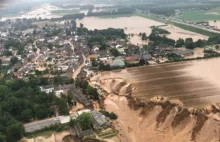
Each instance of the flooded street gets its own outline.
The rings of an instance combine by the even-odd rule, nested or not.
[[[84,24],[84,26],[91,30],[98,29],[115,28],[120,28],[124,29],[126,34],[135,34],[135,36],[131,37],[131,43],[136,44],[147,44],[143,42],[139,36],[136,36],[141,32],[145,32],[148,36],[151,32],[151,26],[155,26],[164,25],[164,23],[162,23],[149,19],[137,16],[130,16],[132,17],[128,17],[108,18],[88,17],[86,17],[81,20],[77,20],[77,24],[79,27],[80,23]],[[168,36],[168,37],[176,40],[180,38],[184,38],[185,39],[191,37],[196,41],[196,40],[201,39],[208,39],[208,37],[195,33],[183,30],[179,28],[172,26],[164,26],[166,27],[162,27],[172,33]]]

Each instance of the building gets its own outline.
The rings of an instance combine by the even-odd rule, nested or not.
[[[186,57],[184,56],[189,56],[194,54],[193,50],[188,49],[184,50],[175,50],[171,52],[179,56]]]
[[[112,67],[124,67],[125,65],[124,59],[120,57],[116,57],[114,61],[112,61],[114,62],[109,65]]]
[[[93,119],[92,124],[93,122],[93,127],[95,130],[99,130],[103,128],[104,127],[109,127],[110,125],[110,124],[106,118],[101,112],[97,111],[91,111],[91,114]]]
[[[44,92],[48,94],[54,91],[54,89],[53,85],[48,85],[46,86],[41,86],[40,89],[43,93]]]
[[[53,125],[61,124],[61,122],[59,118],[57,117],[55,118],[53,118],[45,120],[35,122],[27,124],[24,125],[25,131],[26,133],[30,133],[35,131],[45,129],[43,128],[49,127]]]

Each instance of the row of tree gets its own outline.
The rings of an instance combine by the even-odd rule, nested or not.
[[[111,15],[115,15],[128,14],[132,14],[136,11],[135,10],[134,8],[125,7],[121,7],[123,8],[119,8],[116,10],[110,11],[96,12],[89,11],[87,15],[88,16],[100,16]]]

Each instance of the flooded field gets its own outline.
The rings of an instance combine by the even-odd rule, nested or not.
[[[162,23],[149,19],[137,16],[130,16],[132,17],[128,17],[108,18],[88,17],[86,17],[81,20],[77,20],[77,23],[79,27],[80,23],[84,24],[84,26],[91,30],[96,29],[105,29],[110,27],[115,28],[122,28],[125,30],[126,34],[131,34],[131,33],[135,34],[139,34],[141,32],[145,32],[148,36],[151,32],[151,26],[155,26],[164,25],[164,23]],[[171,33],[172,34],[167,36],[169,37],[176,40],[180,38],[188,38],[190,37],[194,39],[195,41],[199,39],[208,39],[208,37],[195,33],[183,30],[179,28],[172,26],[167,26],[163,28],[171,32]],[[135,44],[139,43],[140,44],[144,44],[138,36],[134,36],[131,40],[132,43]]]
[[[101,75],[101,79],[112,78],[122,78],[126,80],[131,83],[132,83],[133,87],[133,94],[137,97],[144,100],[148,100],[156,96],[164,96],[170,99],[174,99],[181,100],[186,106],[191,107],[204,107],[211,104],[220,102],[220,77],[219,70],[220,70],[219,66],[220,58],[213,59],[176,63],[159,65],[155,66],[148,66],[135,68],[131,68],[120,71],[114,72],[108,72]]]

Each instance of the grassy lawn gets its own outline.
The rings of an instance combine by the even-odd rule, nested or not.
[[[184,20],[191,21],[205,21],[216,20],[220,20],[220,15],[216,15],[211,13],[210,11],[196,10],[189,10],[191,11],[186,11],[182,13],[183,14],[179,16],[179,18]]]

